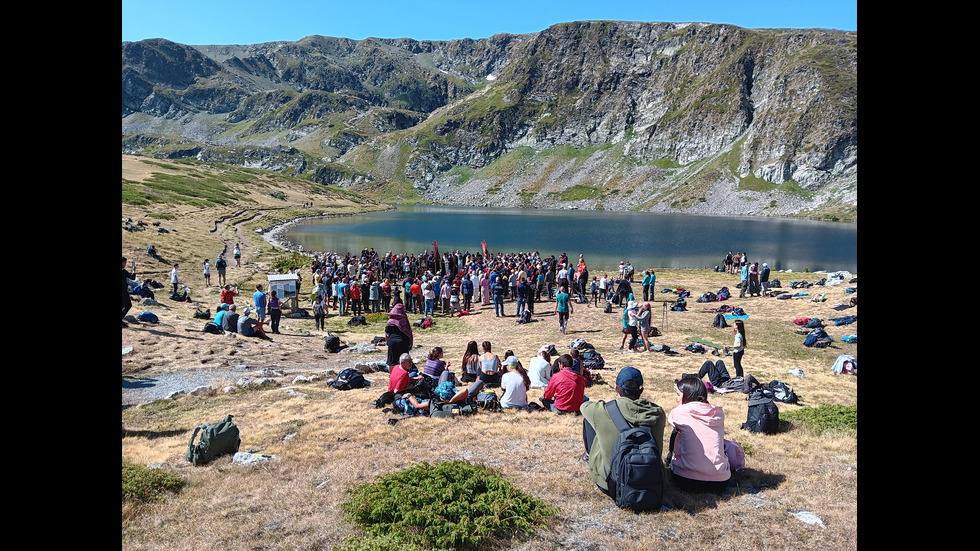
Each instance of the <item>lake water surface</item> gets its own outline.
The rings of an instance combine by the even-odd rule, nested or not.
[[[767,262],[773,270],[847,271],[857,273],[857,223],[826,222],[754,217],[735,218],[729,217],[599,211],[437,206],[399,206],[397,210],[346,217],[334,217],[310,220],[289,228],[282,236],[309,251],[359,252],[363,248],[373,248],[381,254],[388,251],[417,253],[432,249],[432,241],[437,240],[440,253],[453,250],[476,252],[481,250],[481,239],[486,241],[490,252],[539,251],[542,256],[566,254],[575,260],[582,253],[591,269],[609,269],[628,259],[639,272],[648,268],[711,268],[721,264],[728,250],[745,251],[750,261]]]

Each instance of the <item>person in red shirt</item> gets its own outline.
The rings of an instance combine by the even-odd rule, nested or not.
[[[220,293],[220,302],[223,303],[230,304],[228,305],[234,304],[234,297],[238,296],[238,292],[232,289],[232,285],[227,283]]]
[[[357,316],[361,314],[362,304],[361,297],[362,299],[361,287],[355,282],[351,282],[349,290],[353,315]]]
[[[557,361],[561,364],[562,368],[559,372],[552,376],[544,392],[541,402],[547,408],[558,413],[579,413],[581,406],[585,399],[584,392],[586,381],[584,377],[572,370],[573,360],[569,354],[562,354]]]
[[[407,392],[417,392],[418,386],[423,384],[421,375],[414,378],[410,377],[409,372],[412,368],[413,364],[413,358],[407,353],[403,353],[399,358],[399,364],[391,367],[389,377],[389,383],[387,391],[378,398],[370,403],[377,408],[381,408],[385,405],[393,403],[396,394]]]
[[[423,309],[422,300],[422,290],[420,282],[417,278],[414,283],[410,287],[410,293],[412,296],[411,304],[413,313],[421,313]]]

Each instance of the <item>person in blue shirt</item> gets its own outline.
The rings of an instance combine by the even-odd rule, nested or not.
[[[567,292],[566,287],[562,286],[559,290],[555,297],[556,301],[555,312],[558,316],[559,326],[560,332],[564,334],[566,330],[568,320],[571,313],[573,313],[573,307],[570,301],[570,296]]]
[[[265,321],[266,313],[267,299],[266,295],[263,291],[263,286],[259,283],[256,287],[256,290],[253,294],[253,299],[255,307],[257,320]]]
[[[217,326],[221,328],[223,319],[228,310],[229,305],[225,303],[219,304],[213,323]]]

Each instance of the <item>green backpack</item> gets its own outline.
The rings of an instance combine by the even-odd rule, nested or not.
[[[224,454],[233,454],[238,451],[241,441],[238,427],[232,421],[232,415],[228,415],[220,422],[211,424],[204,423],[196,427],[191,437],[185,459],[196,466],[205,464]],[[200,431],[201,436],[196,446],[194,441]]]

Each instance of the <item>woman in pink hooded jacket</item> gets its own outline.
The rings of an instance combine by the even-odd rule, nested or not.
[[[679,405],[669,413],[667,421],[673,427],[666,462],[673,474],[672,480],[675,486],[684,491],[701,493],[705,492],[724,493],[731,478],[731,471],[724,444],[724,414],[722,408],[708,403],[706,387],[700,379],[694,376],[686,376],[674,383]]]

